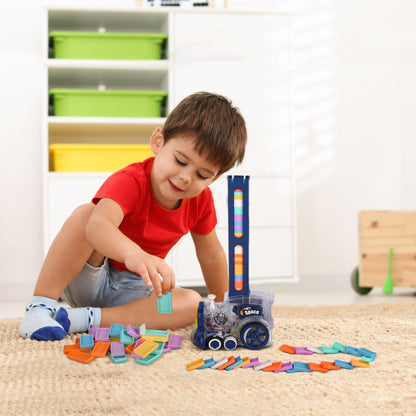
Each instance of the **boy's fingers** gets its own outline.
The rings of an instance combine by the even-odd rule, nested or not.
[[[175,284],[175,278],[174,274],[172,270],[169,266],[165,266],[160,272],[160,273],[163,278],[163,293],[165,294],[173,289]]]
[[[147,287],[151,287],[152,285],[152,283],[148,273],[146,272],[148,271],[143,271],[140,275],[142,278]]]
[[[156,270],[150,273],[150,278],[153,284],[153,287],[157,296],[160,297],[162,294],[161,285],[161,281],[159,275],[159,274]]]

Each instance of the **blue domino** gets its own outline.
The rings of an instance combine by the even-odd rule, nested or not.
[[[308,364],[303,362],[293,362],[293,368],[286,371],[288,373],[307,372],[312,372],[312,370],[310,370]]]
[[[243,360],[243,359],[239,357],[241,356],[239,356],[235,358],[235,363],[234,363],[231,365],[225,368],[225,370],[229,371],[233,369],[239,365],[242,364]]]
[[[83,349],[90,349],[94,347],[94,340],[93,335],[89,334],[90,335],[81,335],[80,338],[80,348]]]
[[[212,358],[208,358],[210,359],[204,360],[204,365],[200,367],[197,368],[197,370],[200,370],[211,367],[214,365],[215,365],[215,360]]]
[[[377,354],[374,352],[364,348],[362,348],[358,349],[358,351],[361,355],[362,356],[371,358],[375,358]]]
[[[347,345],[345,353],[346,352],[348,354],[354,355],[360,357],[361,357],[362,354],[360,354],[359,349],[358,349],[354,347],[348,346]]]
[[[353,369],[354,367],[348,362],[340,360],[334,360],[334,363],[335,365],[345,369]]]
[[[122,324],[113,324],[110,326],[109,337],[114,338],[119,338],[122,330],[124,327],[124,325]]]

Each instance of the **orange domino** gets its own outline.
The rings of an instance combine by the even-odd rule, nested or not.
[[[352,366],[358,367],[362,367],[367,368],[369,367],[369,362],[364,361],[359,359],[352,359],[350,362]]]
[[[189,363],[186,365],[187,371],[191,371],[198,368],[203,366],[205,363],[204,359],[201,358],[199,359]]]
[[[64,345],[64,353],[67,354],[72,351],[75,350],[79,350],[80,348],[79,344],[67,344],[69,345]]]
[[[340,368],[340,367],[335,365],[334,362],[330,362],[322,361],[320,365],[323,368],[331,370],[339,370]]]
[[[235,363],[235,358],[234,356],[230,356],[228,359],[228,361],[217,368],[219,370],[223,370],[229,366]]]
[[[126,353],[131,354],[133,351],[137,342],[137,340],[134,341],[134,342],[125,348]]]
[[[289,354],[294,354],[296,353],[295,348],[295,347],[284,344],[279,348],[279,349],[284,352],[291,353]]]
[[[105,357],[107,354],[110,347],[110,342],[96,342],[93,349],[92,348],[91,355],[92,355],[96,357]]]
[[[308,362],[308,366],[310,370],[325,373],[328,371],[328,368],[325,368],[323,367],[319,364],[310,362],[309,364]]]
[[[80,362],[85,364],[90,362],[96,358],[92,355],[84,352],[80,350],[73,350],[67,354],[67,358],[72,360]]]
[[[263,371],[268,372],[278,370],[282,368],[282,362],[273,362],[270,366],[263,368]]]
[[[78,343],[79,344],[74,344],[64,345],[64,353],[67,354],[71,352],[71,351],[78,350],[84,352],[90,352],[90,350],[88,349],[80,349],[80,344]]]

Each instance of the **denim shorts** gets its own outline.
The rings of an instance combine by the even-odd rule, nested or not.
[[[111,266],[106,258],[102,266],[98,267],[94,267],[86,263],[81,271],[71,282],[61,295],[61,299],[73,307],[84,307],[88,306],[97,307],[110,307],[117,306],[128,303],[135,300],[148,297],[154,288],[148,288],[140,276],[127,270],[119,271]]]

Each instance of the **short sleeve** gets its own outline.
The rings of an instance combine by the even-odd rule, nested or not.
[[[217,224],[217,219],[215,207],[213,198],[211,190],[207,187],[204,191],[200,196],[200,200],[198,202],[198,219],[195,225],[191,230],[196,233],[201,235],[205,235],[209,233],[214,229]]]
[[[101,198],[108,198],[113,200],[120,205],[125,215],[133,211],[135,206],[140,199],[141,187],[135,177],[125,170],[121,170],[110,176],[103,184],[97,192],[92,201],[96,205]]]

